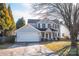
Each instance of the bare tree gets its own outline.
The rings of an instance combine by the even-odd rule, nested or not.
[[[60,14],[63,18],[63,20],[64,20],[66,25],[70,32],[70,33],[72,44],[70,45],[75,46],[76,44],[77,39],[79,28],[78,30],[79,21],[78,16],[79,18],[79,5],[78,4],[74,5],[71,3],[65,3],[61,4],[54,4],[52,5],[58,9]]]
[[[52,16],[52,17],[59,17],[60,18],[61,16],[59,16],[59,13],[57,9],[53,7],[53,4],[50,3],[39,3],[40,4],[36,3],[36,4],[32,4],[32,8],[33,8],[33,14],[34,16],[39,16],[39,18],[43,18],[44,19],[44,18],[48,18],[49,16]],[[57,14],[57,15],[54,14]],[[58,15],[58,16],[57,15]]]
[[[54,16],[52,15],[54,12],[60,15],[63,20],[64,20],[65,24],[70,32],[71,48],[72,47],[76,47],[77,49],[77,38],[79,30],[79,26],[78,28],[79,24],[79,4],[77,3],[78,4],[66,3],[53,3],[55,4],[49,3],[43,3],[39,4],[35,4],[34,3],[33,8],[35,11],[40,11],[38,13],[36,12],[36,16],[37,14],[43,16],[44,18],[45,15],[50,16]],[[47,12],[42,12],[45,10],[47,10]]]

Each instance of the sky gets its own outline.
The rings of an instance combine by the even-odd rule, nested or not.
[[[26,22],[27,25],[27,20],[30,19],[37,19],[39,17],[37,16],[35,17],[32,12],[33,12],[33,9],[31,5],[33,4],[30,3],[10,3],[11,8],[12,12],[15,22],[17,22],[18,19],[22,17],[23,17]],[[51,20],[53,18],[53,19],[56,18],[58,18],[53,16],[52,17],[52,18],[50,17]]]
[[[31,6],[32,5],[28,3],[24,4],[26,3],[12,3],[10,4],[12,12],[15,22],[17,22],[18,19],[22,17],[24,17],[24,18],[27,24],[27,20],[29,19],[32,19],[36,17],[32,16],[32,12],[33,10]]]

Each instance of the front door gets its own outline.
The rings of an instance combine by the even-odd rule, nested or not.
[[[49,40],[51,40],[51,33],[49,33]]]
[[[48,33],[46,33],[46,40],[50,39],[49,38]]]

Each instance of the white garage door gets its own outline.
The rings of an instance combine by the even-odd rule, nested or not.
[[[37,32],[29,33],[31,32],[27,33],[23,33],[22,35],[22,33],[17,36],[17,42],[35,42],[40,41],[40,38],[38,33]]]

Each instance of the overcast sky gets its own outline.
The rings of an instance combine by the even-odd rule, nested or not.
[[[26,22],[27,22],[27,18],[28,19],[36,18],[37,17],[33,17],[32,14],[33,8],[32,10],[31,4],[27,3],[26,4],[22,3],[12,3],[10,4],[12,11],[15,22],[17,22],[18,18],[24,17]]]

